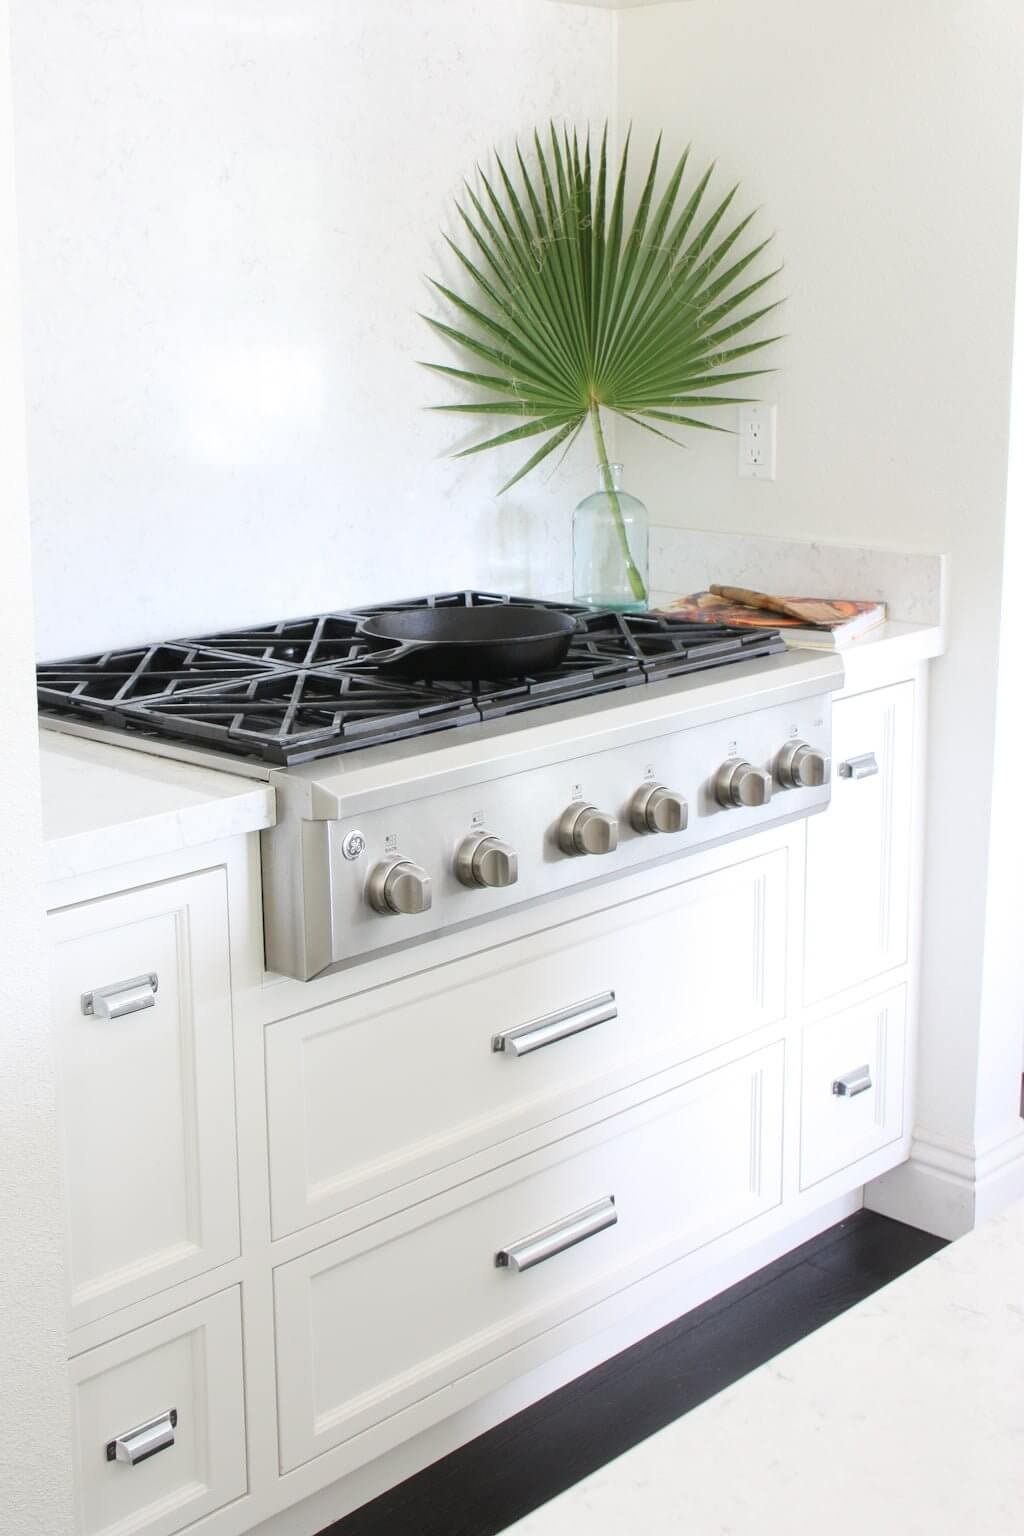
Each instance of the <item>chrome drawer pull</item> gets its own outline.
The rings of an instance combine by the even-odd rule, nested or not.
[[[493,1052],[502,1052],[519,1057],[618,1017],[614,992],[608,992],[597,997],[493,1036],[491,1044]]]
[[[852,1097],[871,1089],[872,1081],[869,1065],[866,1064],[833,1081],[832,1086],[832,1093],[837,1096]]]
[[[522,1272],[559,1254],[579,1243],[616,1224],[618,1219],[614,1196],[609,1196],[592,1204],[563,1221],[533,1234],[495,1254],[495,1266]]]
[[[110,1020],[155,1006],[159,978],[155,972],[86,992],[81,997],[81,1010],[84,1015]]]
[[[173,1408],[159,1416],[127,1432],[108,1443],[106,1447],[106,1458],[108,1462],[118,1461],[133,1466],[174,1445],[178,1416],[177,1410]]]
[[[840,763],[838,771],[840,777],[851,779],[862,779],[879,774],[879,766],[874,752],[870,752],[852,757]]]

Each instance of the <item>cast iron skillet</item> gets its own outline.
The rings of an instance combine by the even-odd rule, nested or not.
[[[570,614],[517,604],[456,608],[422,608],[376,613],[360,621],[356,632],[375,642],[387,642],[394,646],[366,659],[415,678],[469,680],[519,677],[556,668],[567,653],[576,622]]]

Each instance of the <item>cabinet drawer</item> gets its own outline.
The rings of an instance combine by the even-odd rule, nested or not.
[[[801,1100],[801,1188],[806,1188],[896,1140],[902,1134],[904,1081],[906,991],[902,986],[840,1014],[807,1026],[804,1031]]]
[[[531,1365],[567,1347],[556,1326],[675,1259],[779,1203],[781,1187],[783,1044],[779,1043],[635,1107],[407,1212],[282,1266],[274,1274],[282,1471],[292,1469],[414,1403],[438,1394],[429,1422],[449,1412],[442,1388],[490,1363],[482,1393],[522,1372],[515,1347],[531,1342]],[[568,1247],[568,1238],[612,1216],[617,1220]],[[549,1250],[550,1256],[518,1270],[528,1238],[528,1258]],[[498,1256],[511,1250],[511,1263],[501,1266]]]
[[[598,1097],[603,1093],[783,1017],[787,907],[787,854],[784,848],[403,982],[269,1026],[266,1043],[273,1228],[278,1238],[459,1160]],[[519,1049],[494,1050],[495,1036],[537,1023]]]
[[[50,917],[51,996],[60,1042],[73,1325],[96,1319],[236,1256],[239,1252],[235,1138],[233,1060],[226,888],[223,871],[213,870],[59,911]],[[92,1013],[83,1012],[83,995],[92,993]]]
[[[805,938],[804,999],[809,1005],[905,962],[907,955],[914,684],[904,683],[838,701],[833,710],[833,782],[829,811],[808,821]]]
[[[239,1291],[235,1288],[75,1358],[71,1363],[76,1494],[79,1536],[169,1536],[246,1492],[245,1439]]]

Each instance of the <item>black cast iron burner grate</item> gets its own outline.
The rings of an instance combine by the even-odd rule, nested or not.
[[[46,664],[38,668],[38,698],[43,714],[82,718],[136,735],[172,738],[283,766],[681,675],[783,651],[786,647],[777,630],[740,630],[689,622],[659,613],[627,614],[469,590],[287,621]],[[565,661],[553,672],[508,681],[418,682],[387,673],[388,646],[373,645],[357,633],[358,620],[372,613],[412,608],[520,603],[574,614],[578,625]],[[381,665],[367,668],[366,660],[377,656]]]

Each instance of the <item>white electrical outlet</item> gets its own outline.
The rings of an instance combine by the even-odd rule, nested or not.
[[[772,480],[776,478],[777,407],[773,404],[754,403],[740,406],[738,410],[738,470],[740,477]]]

